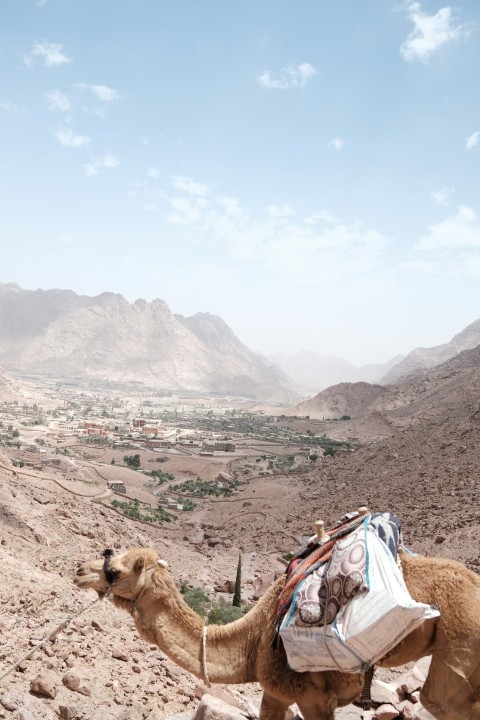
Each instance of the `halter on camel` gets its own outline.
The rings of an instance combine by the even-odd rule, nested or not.
[[[115,582],[117,571],[110,569],[110,561],[113,554],[113,550],[108,548],[103,551],[102,556],[104,559],[103,569],[106,579],[109,584],[107,595],[111,592]],[[207,638],[208,626],[204,622],[202,634],[202,669],[204,681],[207,687],[211,686],[208,675],[207,666]],[[146,589],[146,583],[135,601],[132,607],[132,612],[136,607],[136,606]],[[168,569],[168,564],[165,560],[159,559],[157,564]],[[155,565],[145,568],[145,571],[151,569],[155,569]]]

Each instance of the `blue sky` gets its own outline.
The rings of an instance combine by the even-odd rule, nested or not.
[[[478,92],[480,5],[472,0],[454,6],[435,1],[279,0],[176,0],[4,0],[0,9],[0,193],[1,282],[15,282],[27,289],[69,288],[86,296],[113,290],[129,299],[162,297],[176,314],[207,311],[220,315],[249,347],[267,354],[309,348],[326,355],[341,355],[357,363],[385,360],[419,346],[440,344],[480,316],[480,96]]]

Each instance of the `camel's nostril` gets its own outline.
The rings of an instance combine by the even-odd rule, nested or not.
[[[84,575],[85,573],[85,571],[83,567],[81,567],[77,570],[76,575],[79,576]]]

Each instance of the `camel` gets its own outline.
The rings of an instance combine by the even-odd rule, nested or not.
[[[275,637],[274,616],[277,597],[285,582],[285,576],[278,579],[252,609],[243,618],[223,626],[210,625],[205,634],[203,621],[184,601],[165,562],[152,548],[138,548],[110,557],[107,569],[102,558],[86,562],[78,569],[74,582],[79,589],[93,589],[102,597],[110,591],[116,606],[130,613],[141,636],[150,644],[155,644],[178,665],[206,682],[236,684],[258,681],[264,690],[259,720],[281,720],[290,705],[297,702],[306,720],[334,720],[335,707],[346,705],[359,698],[363,685],[364,675],[336,672],[295,672],[289,668],[282,643]],[[440,607],[440,617],[427,620],[409,635],[381,661],[382,666],[398,666],[432,654],[429,673],[421,693],[421,703],[439,720],[480,720],[480,577],[454,560],[417,556],[399,552],[406,585],[414,599]]]

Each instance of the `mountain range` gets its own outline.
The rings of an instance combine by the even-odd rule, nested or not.
[[[300,386],[308,390],[317,392],[341,383],[363,383],[387,385],[421,376],[424,371],[435,367],[465,350],[471,349],[480,344],[480,318],[459,332],[447,343],[430,348],[418,347],[405,356],[396,356],[386,363],[369,364],[358,367],[343,358],[324,356],[319,353],[306,350],[288,354],[284,353],[274,355],[270,358]]]
[[[443,363],[395,383],[384,385],[363,383],[341,383],[323,390],[313,398],[299,404],[292,410],[294,414],[327,421],[334,419],[344,421],[328,427],[332,436],[344,439],[349,436],[360,437],[365,441],[390,436],[396,430],[412,426],[422,421],[446,418],[454,407],[471,406],[471,413],[479,415],[477,397],[480,390],[480,344],[473,348],[462,351]]]
[[[140,298],[130,304],[122,295],[106,292],[94,297],[79,295],[70,290],[25,290],[14,284],[0,284],[0,367],[10,372],[44,377],[130,384],[139,383],[145,386],[164,390],[240,396],[276,404],[291,405],[304,396],[343,383],[361,383],[364,390],[353,393],[358,402],[359,395],[379,394],[376,387],[422,377],[422,373],[480,344],[480,319],[472,323],[445,344],[431,348],[417,348],[404,357],[398,356],[387,363],[356,366],[342,358],[325,356],[309,351],[275,355],[270,360],[246,347],[219,316],[200,312],[188,317],[172,313],[165,301],[158,299],[148,302]],[[326,417],[352,413],[339,411],[346,403],[342,400],[317,412]],[[352,390],[345,386],[339,395],[343,398],[352,396]]]
[[[125,383],[140,382],[147,386],[177,391],[189,391],[257,398],[277,402],[290,402],[298,398],[293,382],[277,367],[260,355],[248,350],[220,317],[205,312],[189,317],[174,315],[163,300],[157,299],[150,302],[140,299],[131,304],[120,294],[104,293],[96,297],[80,296],[69,290],[24,290],[14,284],[0,284],[0,366],[10,372],[60,378],[78,378]]]

